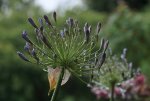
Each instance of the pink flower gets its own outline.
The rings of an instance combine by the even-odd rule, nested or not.
[[[121,88],[117,87],[116,86],[114,92],[116,96],[121,97],[122,95]]]
[[[136,86],[143,85],[145,82],[145,76],[141,74],[141,75],[136,76],[135,78],[135,82],[134,82]]]
[[[92,90],[92,92],[96,95],[97,99],[101,99],[100,98],[104,99],[108,99],[109,98],[109,94],[108,90],[99,88],[97,87],[93,87]]]

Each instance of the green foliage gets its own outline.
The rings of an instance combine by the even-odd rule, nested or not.
[[[144,7],[148,5],[149,1],[150,0],[124,0],[128,5],[131,9],[136,10],[140,10],[144,8]]]
[[[86,4],[87,2],[88,7],[96,11],[103,11],[108,12],[113,11],[113,10],[117,5],[117,4],[116,0],[108,0],[110,1],[106,0],[85,0]]]
[[[125,2],[130,8],[130,9],[135,10],[137,11],[142,10],[149,5],[150,1],[149,3],[149,0],[84,0],[84,1],[88,6],[89,8],[95,11],[106,12],[111,12],[115,10],[118,5],[120,5],[121,2]]]
[[[139,66],[139,64],[142,68],[142,66],[141,62],[144,61],[148,63],[149,60],[150,62],[149,51],[150,47],[149,49],[150,42],[149,38],[150,28],[150,21],[148,20],[149,18],[149,13],[144,13],[138,14],[140,13],[134,13],[130,11],[128,11],[130,10],[126,8],[114,13],[108,18],[108,22],[105,25],[105,27],[102,33],[103,33],[103,35],[107,37],[111,42],[112,47],[115,52],[116,53],[125,47],[129,50],[128,53],[129,59],[132,60],[133,60],[133,64],[136,66]],[[148,66],[147,68],[149,68]]]

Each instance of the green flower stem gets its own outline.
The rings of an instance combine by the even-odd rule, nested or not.
[[[50,101],[56,101],[56,98],[58,94],[61,84],[62,80],[63,80],[64,72],[65,71],[63,67],[62,69],[59,76],[56,87],[53,93],[52,97]]]
[[[115,83],[112,83],[111,86],[111,97],[110,101],[116,101],[114,99],[114,95]]]

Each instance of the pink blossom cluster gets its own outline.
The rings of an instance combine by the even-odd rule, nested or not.
[[[150,97],[150,88],[146,83],[146,79],[144,75],[142,74],[138,74],[140,75],[137,75],[132,78],[122,82],[121,84],[117,85],[115,85],[114,92],[114,96],[116,99],[127,100],[132,100],[130,99],[134,100],[135,98],[135,100],[139,98],[145,98],[143,99]],[[95,85],[93,86],[89,86],[91,87],[91,91],[96,95],[97,99],[110,99],[111,97],[111,88],[107,87],[95,86]]]

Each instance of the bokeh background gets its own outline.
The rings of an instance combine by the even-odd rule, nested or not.
[[[71,17],[79,20],[78,21],[82,27],[86,21],[94,27],[99,20],[102,24],[101,36],[106,38],[110,40],[110,46],[112,47],[113,53],[119,55],[124,47],[128,49],[128,60],[133,62],[133,65],[135,68],[140,67],[143,73],[147,76],[148,80],[150,80],[150,34],[150,0],[87,0],[0,0],[0,101],[49,101],[48,91],[49,87],[47,75],[39,66],[27,63],[23,61],[17,56],[16,51],[19,50],[23,50],[24,42],[21,37],[21,33],[24,29],[28,30],[32,29],[27,20],[28,17],[32,17],[37,23],[38,18],[46,14],[50,17],[53,10],[57,11],[59,24],[64,23],[66,18]],[[96,97],[91,93],[89,88],[88,88],[77,79],[73,77],[71,77],[67,84],[62,87],[58,97],[58,101],[96,101]]]

